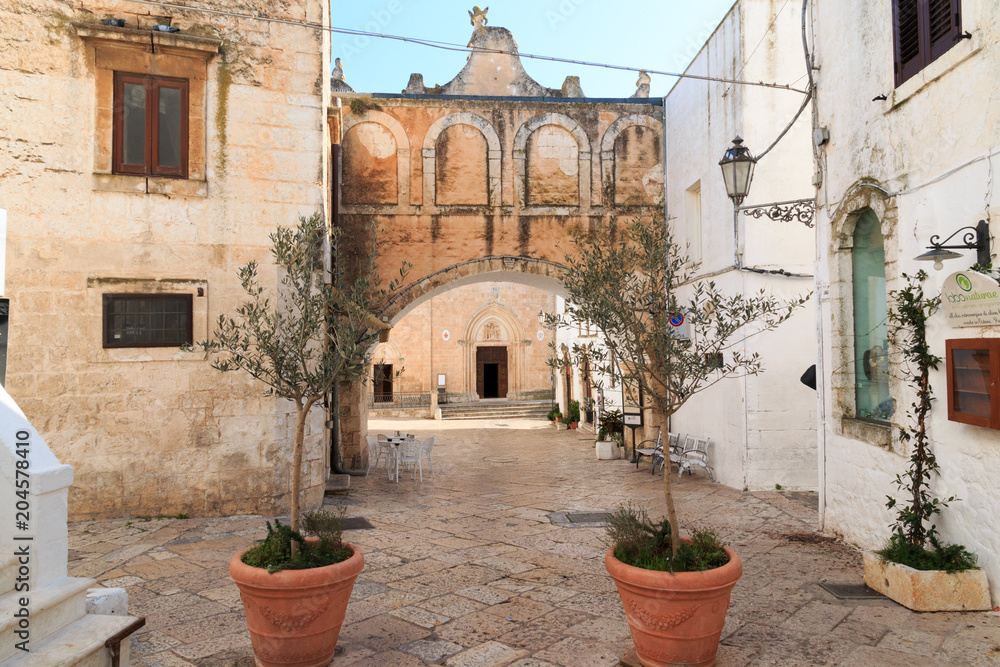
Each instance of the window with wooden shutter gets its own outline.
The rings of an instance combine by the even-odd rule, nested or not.
[[[893,0],[894,63],[895,73],[895,83],[897,87],[912,77],[955,45],[961,37],[961,0]]]

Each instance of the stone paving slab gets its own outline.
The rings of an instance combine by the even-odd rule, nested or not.
[[[543,422],[510,420],[504,429],[480,423],[389,420],[373,423],[374,430],[436,435],[433,479],[389,481],[384,473],[352,479],[350,496],[327,497],[326,505],[347,507],[348,516],[368,518],[375,529],[348,532],[348,539],[365,551],[366,567],[357,581],[340,638],[346,652],[334,660],[335,667],[420,667],[424,665],[539,667],[612,667],[633,648],[620,601],[603,565],[603,528],[558,520],[568,512],[608,511],[626,499],[661,515],[663,478],[623,461],[597,461],[589,437],[578,431],[556,431]],[[816,531],[814,494],[791,492],[742,493],[697,476],[686,476],[676,490],[679,514],[686,528],[712,528],[742,556],[745,574],[734,590],[717,663],[720,667],[817,664],[874,666],[1000,665],[1000,613],[916,614],[888,600],[838,600],[818,586],[818,582],[861,583],[861,558],[856,550]],[[70,526],[71,576],[95,576],[104,586],[128,588],[130,613],[147,617],[147,625],[131,638],[132,664],[141,667],[253,667],[253,658],[238,591],[227,575],[231,555],[265,535],[264,517],[236,516],[198,519],[142,518],[77,523]]]

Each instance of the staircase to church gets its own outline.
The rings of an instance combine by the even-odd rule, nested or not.
[[[501,401],[485,400],[476,402],[456,404],[445,404],[440,406],[442,419],[494,419],[498,420],[511,419],[534,419],[547,420],[547,415],[553,403],[547,400],[537,401]]]

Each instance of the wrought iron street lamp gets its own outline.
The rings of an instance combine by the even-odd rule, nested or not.
[[[733,145],[726,152],[719,164],[722,170],[727,193],[738,208],[748,195],[754,171],[756,160],[747,147],[743,145],[743,139],[737,135],[733,141]]]
[[[957,230],[942,242],[939,235],[931,236],[928,251],[914,258],[917,261],[934,261],[933,267],[937,270],[943,269],[943,260],[955,259],[963,257],[960,253],[952,252],[957,249],[962,250],[977,249],[977,263],[983,266],[991,264],[991,240],[988,223],[982,219],[975,227],[967,226]],[[951,239],[963,232],[962,243],[946,245]]]

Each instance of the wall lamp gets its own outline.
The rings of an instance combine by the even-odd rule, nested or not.
[[[969,226],[961,228],[953,233],[942,242],[939,235],[931,236],[928,251],[914,258],[917,261],[933,261],[934,270],[942,270],[944,261],[963,257],[960,253],[954,252],[954,250],[966,250],[973,249],[977,250],[977,263],[982,266],[991,265],[991,240],[988,223],[982,219],[975,227]],[[961,244],[946,245],[952,238],[965,231]]]
[[[743,146],[743,138],[736,136],[731,147],[726,152],[719,164],[722,170],[727,194],[738,208],[748,195],[753,176],[755,166],[757,161],[746,146]]]

